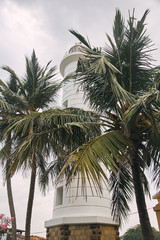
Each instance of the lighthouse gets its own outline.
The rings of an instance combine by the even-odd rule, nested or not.
[[[54,194],[54,198],[52,219],[45,222],[45,226],[47,229],[47,236],[48,240],[119,240],[118,229],[118,223],[114,221],[111,215],[111,204],[110,195],[107,186],[103,184],[103,194],[99,196],[94,186],[87,185],[87,199],[83,196],[80,185],[77,192],[78,177],[75,176],[69,188],[70,189],[66,189],[66,184],[65,179],[61,179],[55,188]],[[62,104],[63,108],[74,107],[81,108],[85,110],[90,110],[88,104],[84,102],[84,95],[83,91],[73,80],[69,80],[65,85],[63,89]],[[82,45],[80,44],[76,44],[72,47],[71,47],[62,60],[60,66],[60,71],[62,76],[65,77],[69,74],[73,73],[76,70],[78,59],[83,56]]]
[[[64,87],[63,89],[62,104],[63,108],[71,107],[80,108],[84,110],[90,110],[89,107],[90,106],[86,103],[84,103],[84,93],[82,90],[75,82],[70,80]],[[83,57],[82,48],[81,44],[75,44],[74,46],[70,48],[70,49],[65,55],[61,62],[60,67],[60,72],[63,77],[66,77],[67,75],[72,73],[75,72],[77,65],[78,59],[81,57]]]

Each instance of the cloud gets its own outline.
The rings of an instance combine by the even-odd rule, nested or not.
[[[134,0],[114,0],[110,1],[102,0],[57,0],[1,0],[0,17],[0,42],[0,66],[4,65],[8,65],[14,69],[21,77],[25,70],[25,55],[30,56],[33,49],[34,48],[42,66],[46,64],[49,60],[53,59],[53,64],[58,66],[65,53],[77,40],[68,30],[72,28],[78,31],[83,35],[88,36],[91,42],[95,46],[104,46],[106,41],[105,33],[112,35],[113,20],[115,15],[115,9],[119,8],[126,20],[128,17],[128,10],[135,8],[135,16],[139,19],[147,8],[151,10],[147,18],[147,26],[148,32],[156,45],[159,48],[154,55],[158,60],[160,55],[160,45],[159,24],[160,0],[148,0],[144,1]],[[44,220],[50,219],[52,212],[52,203],[53,193],[51,190],[46,198],[42,197],[37,186],[32,223],[32,232],[45,231],[43,225]],[[23,178],[20,173],[13,178],[14,193],[18,222],[18,226],[24,228],[26,205],[28,190],[29,178]],[[8,207],[5,187],[3,187],[1,176],[0,181],[0,202],[1,200],[0,210],[9,215],[9,211]],[[9,76],[4,71],[0,70],[0,78],[4,80]]]

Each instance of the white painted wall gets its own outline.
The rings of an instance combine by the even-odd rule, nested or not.
[[[53,213],[52,219],[46,222],[45,223],[45,227],[49,227],[61,224],[90,223],[99,223],[118,224],[113,221],[111,214],[111,205],[109,192],[107,186],[103,186],[103,195],[100,197],[97,193],[95,187],[90,187],[89,182],[87,185],[87,200],[82,193],[82,189],[80,185],[77,191],[77,178],[75,177],[71,184],[71,185],[67,192],[65,185],[65,180],[61,180],[56,187],[54,195],[55,196],[54,200]],[[74,81],[70,81],[64,86],[63,93],[63,102],[68,101],[68,107],[77,107],[90,110],[88,106],[84,104],[83,97],[83,91],[77,92],[77,87],[74,83]],[[84,55],[80,52],[73,52],[65,55],[61,63],[60,68],[61,73],[63,77],[76,70],[77,62],[78,58]],[[59,195],[57,198],[57,194],[59,191],[58,187],[63,187],[63,197],[62,204],[58,205],[56,203],[58,198],[59,202]]]
[[[62,105],[67,99],[68,101],[68,107],[70,107],[81,108],[85,110],[89,110],[89,108],[88,104],[84,104],[83,98],[84,100],[84,95],[83,91],[79,88],[77,84],[75,84],[73,80],[68,81],[63,88]],[[69,52],[71,51],[69,50],[62,60],[61,64],[60,65],[60,71],[63,77],[65,77],[75,71],[77,66],[77,62],[79,58],[79,57],[83,57],[83,53],[79,51],[77,52],[73,52],[72,50],[70,54]],[[81,46],[82,45],[78,44],[76,45],[77,50],[79,48],[80,50]],[[73,45],[73,47],[71,49],[75,47]]]

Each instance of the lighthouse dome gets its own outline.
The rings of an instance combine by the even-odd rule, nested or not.
[[[69,52],[69,54],[76,52],[82,52],[82,44],[80,43],[76,43],[75,45],[70,48],[68,52]]]

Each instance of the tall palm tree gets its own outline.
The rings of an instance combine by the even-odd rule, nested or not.
[[[41,68],[39,64],[34,51],[33,52],[30,60],[26,56],[26,76],[22,79],[19,78],[12,69],[7,66],[4,66],[3,69],[7,71],[10,75],[10,82],[6,84],[1,79],[0,84],[1,99],[5,101],[6,105],[10,107],[10,112],[2,106],[1,115],[1,129],[5,130],[7,126],[9,126],[13,119],[20,119],[25,116],[29,115],[32,112],[37,111],[46,107],[52,101],[60,87],[58,83],[52,82],[55,75],[55,67],[48,69],[50,61],[45,68]],[[36,158],[33,150],[30,164],[31,168],[31,181],[29,195],[27,210],[26,221],[26,238],[30,239],[29,238],[30,234],[30,228],[32,208],[33,202],[35,185],[36,175],[36,162],[33,160]],[[20,134],[18,140],[13,138],[13,131],[9,131],[6,135],[5,139],[7,139],[7,141],[1,152],[3,157],[7,157],[7,169],[8,167],[9,159],[5,152],[9,150],[8,149],[9,143],[12,148],[16,146],[21,139]],[[9,186],[8,181],[9,183],[11,173],[9,171],[7,179],[7,186]],[[9,204],[11,207],[11,194],[9,197]],[[30,133],[32,132],[32,124],[29,129]]]
[[[98,187],[100,178],[108,181],[112,191],[112,205],[113,217],[118,218],[120,222],[124,216],[126,218],[129,208],[129,202],[132,198],[134,191],[135,194],[142,232],[144,240],[152,240],[154,239],[147,211],[144,192],[149,194],[148,182],[144,172],[146,168],[154,166],[154,179],[159,186],[159,172],[156,168],[159,164],[159,123],[160,96],[159,87],[159,75],[156,68],[153,68],[151,60],[150,53],[153,50],[151,41],[146,34],[145,25],[145,20],[149,11],[147,9],[139,21],[136,21],[134,14],[130,15],[126,26],[122,16],[119,10],[117,10],[114,22],[113,31],[114,42],[108,34],[107,36],[110,46],[106,45],[105,49],[91,47],[90,42],[77,32],[73,30],[70,31],[84,44],[84,57],[79,60],[75,76],[75,80],[83,87],[86,98],[90,103],[91,107],[104,115],[102,120],[106,125],[106,131],[100,136],[79,147],[78,150],[72,152],[62,171],[62,174],[66,167],[73,165],[73,170],[71,176],[80,169],[81,179],[91,178]],[[110,171],[110,178],[108,179],[100,163],[101,163]]]
[[[98,115],[93,113],[83,111],[79,109],[75,110],[69,109],[65,110],[55,109],[50,109],[49,105],[54,103],[55,97],[62,84],[57,83],[54,81],[55,73],[55,67],[49,68],[50,61],[45,68],[41,68],[36,56],[35,51],[33,51],[31,58],[32,59],[26,58],[26,74],[24,78],[20,79],[13,70],[6,66],[2,68],[10,74],[10,82],[14,85],[15,89],[11,89],[10,84],[7,84],[1,80],[0,83],[1,103],[1,117],[0,121],[1,135],[1,141],[5,141],[4,147],[0,150],[0,155],[4,160],[7,159],[7,165],[6,169],[7,179],[15,173],[19,169],[31,171],[30,185],[26,215],[25,238],[26,240],[30,240],[30,232],[33,203],[35,189],[36,177],[44,173],[51,153],[59,157],[67,153],[66,149],[72,148],[72,145],[76,147],[84,142],[84,140],[89,140],[93,135],[94,122],[97,118]],[[52,172],[56,173],[56,170],[63,164],[59,161],[55,170],[52,165]],[[47,180],[46,180],[41,183],[44,190]],[[92,125],[88,133],[88,124]],[[99,128],[97,125],[97,133],[99,133]],[[8,152],[9,147],[10,148],[9,155]],[[75,135],[80,137],[75,138]]]
[[[5,174],[7,175],[5,176],[6,180],[7,194],[9,206],[11,218],[12,216],[14,219],[12,222],[12,239],[15,240],[16,240],[16,231],[17,227],[16,220],[16,216],[14,203],[12,190],[12,186],[10,174]],[[13,106],[12,106],[6,102],[6,100],[1,96],[0,100],[1,102],[0,112],[1,120],[0,130],[1,136],[2,137],[4,129],[5,129],[7,125],[6,118],[6,113],[10,112],[13,110]],[[11,134],[8,134],[7,138],[6,136],[5,145],[7,146],[4,156],[3,153],[1,159],[2,167],[5,163],[5,172],[7,173],[7,168],[9,162],[8,157],[10,155],[12,147],[11,136]],[[17,85],[13,78],[12,77],[8,83],[7,82],[7,86],[13,93],[17,93]]]

